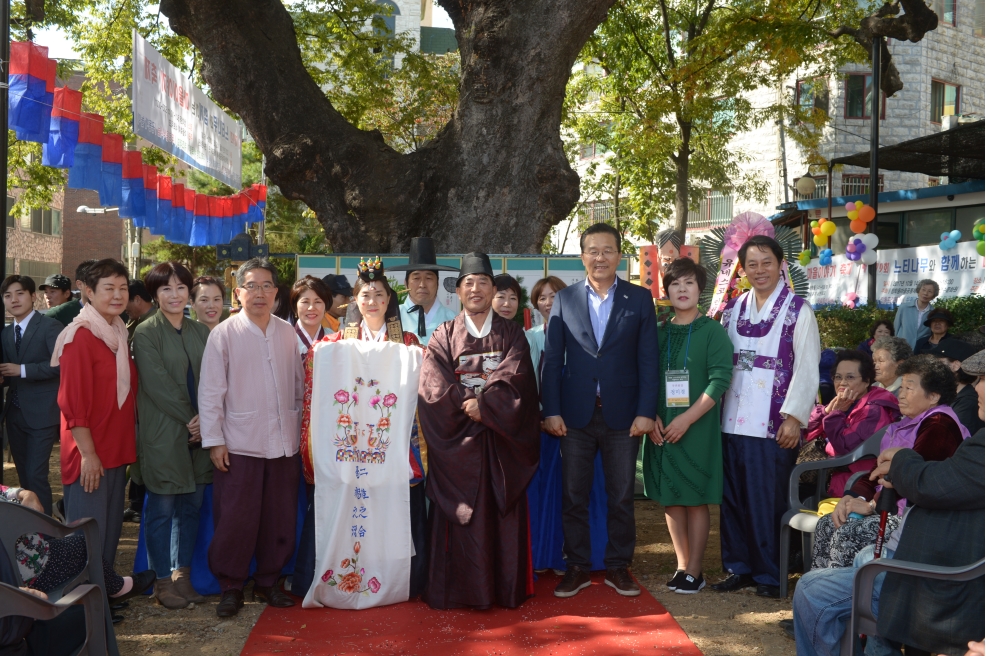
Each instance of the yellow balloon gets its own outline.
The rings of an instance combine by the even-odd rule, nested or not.
[[[826,222],[822,228],[822,236],[830,237],[836,233],[837,227],[833,222]]]
[[[857,210],[863,207],[864,203],[865,202],[861,201],[857,200],[855,203]]]
[[[852,221],[857,219],[858,217],[858,210],[852,210],[847,213],[848,218]]]
[[[816,235],[813,237],[813,241],[816,246],[825,246],[827,243],[827,237],[820,235]]]

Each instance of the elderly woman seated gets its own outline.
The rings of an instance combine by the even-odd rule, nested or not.
[[[845,350],[838,353],[832,371],[832,378],[837,394],[827,405],[817,404],[813,410],[808,423],[807,441],[818,440],[816,448],[823,448],[830,457],[843,455],[855,449],[878,430],[898,420],[900,416],[897,398],[887,390],[874,386],[875,370],[873,361],[868,354],[859,350]],[[853,464],[846,470],[835,472],[832,477],[828,494],[832,496],[840,496],[843,488],[851,473],[868,468],[871,463],[861,461]]]
[[[872,346],[872,357],[875,369],[875,377],[874,386],[882,388],[898,396],[901,379],[897,369],[899,365],[913,355],[912,349],[905,339],[897,337],[880,337],[875,340]]]
[[[62,539],[54,538],[37,533],[20,536],[15,545],[16,565],[25,588],[47,594],[78,575],[87,565],[87,550],[84,536],[80,533]],[[103,571],[106,593],[116,604],[147,589],[154,580],[153,571],[147,571],[131,576],[121,577],[104,560]],[[19,504],[38,512],[44,512],[36,494],[25,489],[0,485],[0,502]]]
[[[949,406],[956,396],[955,374],[944,364],[929,355],[911,357],[897,369],[902,379],[899,396],[899,407],[904,418],[889,426],[882,439],[880,450],[896,447],[913,449],[927,461],[940,461],[949,457],[969,434]],[[848,494],[843,496],[832,513],[821,518],[816,527],[811,569],[830,567],[850,567],[857,553],[864,547],[875,542],[879,526],[879,516],[875,513],[877,484],[865,476],[856,482]],[[887,535],[901,524],[899,514],[887,518]],[[875,459],[868,459],[869,465],[864,471],[872,471],[876,465]],[[899,510],[904,510],[906,499],[899,502]]]

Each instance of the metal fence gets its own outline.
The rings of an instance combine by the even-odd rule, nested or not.
[[[733,198],[731,193],[714,190],[709,190],[701,200],[698,209],[689,211],[687,225],[689,230],[707,230],[711,228],[727,225],[733,219]]]
[[[842,196],[865,195],[869,193],[870,177],[868,174],[844,174],[842,177]],[[884,179],[882,174],[878,178],[878,188],[879,192],[884,191]]]

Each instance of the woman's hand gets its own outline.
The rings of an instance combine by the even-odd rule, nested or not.
[[[98,489],[101,477],[105,475],[105,471],[98,456],[94,452],[89,455],[82,454],[80,477],[79,479],[83,486],[83,490],[88,493],[92,493]]]
[[[648,436],[653,443],[658,446],[663,446],[664,442],[663,436],[664,426],[660,416],[655,417],[655,425],[653,430],[647,434]]]
[[[663,437],[665,442],[673,444],[680,440],[690,427],[692,423],[683,414],[678,416],[667,425],[663,431]]]
[[[834,411],[846,412],[851,408],[853,403],[861,396],[858,393],[845,387],[836,394],[825,409],[825,413],[828,414]]]
[[[873,514],[874,509],[870,502],[851,495],[845,495],[838,503],[832,514],[832,520],[835,528],[839,528],[847,522],[849,514],[854,512],[860,515],[867,516]]]
[[[199,415],[195,415],[191,421],[187,425],[188,430],[194,439],[188,441],[201,441],[201,435],[200,422]]]
[[[36,493],[22,488],[18,493],[18,500],[22,506],[24,506],[41,513],[45,512]]]

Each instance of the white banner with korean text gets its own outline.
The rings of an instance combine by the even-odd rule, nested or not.
[[[914,296],[917,281],[925,279],[935,280],[940,288],[939,299],[984,293],[984,258],[976,253],[976,241],[961,242],[952,250],[942,251],[938,245],[899,249],[877,250],[877,304],[884,308],[894,308],[909,295]],[[866,270],[857,262],[851,262],[843,255],[833,256],[831,265],[822,267],[816,257],[806,268],[809,285],[808,299],[813,307],[842,305],[848,292],[856,292],[858,299],[857,304],[865,304],[868,298]]]
[[[242,187],[241,168],[242,125],[227,114],[201,90],[194,86],[190,80],[133,30],[132,85],[133,128],[134,133],[216,179],[238,190]]]

